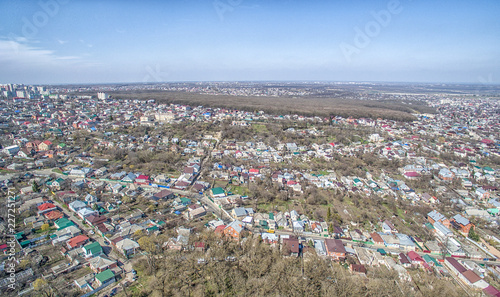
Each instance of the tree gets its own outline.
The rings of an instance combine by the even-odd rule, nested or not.
[[[36,181],[33,181],[32,187],[32,191],[37,193],[40,192],[40,188],[38,184],[37,185]]]
[[[46,280],[42,278],[38,278],[33,282],[33,286],[34,290],[38,292],[43,296],[52,297],[50,296],[55,296],[55,295],[52,289]]]
[[[147,253],[147,257],[146,257],[148,265],[148,273],[152,273],[156,271],[156,255],[158,251],[158,247],[154,237],[147,236],[143,236],[137,241],[140,246],[141,249]]]
[[[331,234],[334,232],[334,227],[332,223],[330,223],[328,227],[328,233]]]
[[[468,234],[468,237],[473,240],[477,242],[481,239],[480,238],[479,235],[475,232],[474,228],[471,228]]]
[[[41,230],[44,232],[48,231],[50,229],[50,225],[46,223],[41,226]]]
[[[327,222],[330,222],[332,218],[331,209],[332,208],[328,207],[327,212],[326,218]]]

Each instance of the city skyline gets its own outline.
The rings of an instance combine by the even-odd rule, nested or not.
[[[84,3],[73,1],[46,0],[38,2],[10,2],[1,4],[0,43],[0,81],[31,84],[110,83],[181,81],[380,81],[500,84],[500,42],[497,37],[500,27],[500,21],[496,16],[500,3],[493,1],[470,3],[466,1],[447,1],[439,2],[402,0],[398,1],[310,3],[295,1],[176,1],[172,3],[149,1],[145,3],[88,1]]]

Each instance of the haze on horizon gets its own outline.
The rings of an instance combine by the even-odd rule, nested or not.
[[[373,1],[283,1],[241,0],[107,1],[42,0],[38,1],[3,1],[0,5],[0,83],[46,84],[187,81],[385,81],[408,82],[456,82],[490,84],[500,84],[500,17],[500,1],[490,0],[473,2],[462,0],[427,1],[395,0]]]

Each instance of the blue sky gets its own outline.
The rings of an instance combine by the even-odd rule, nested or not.
[[[1,1],[0,6],[0,83],[28,83],[37,84],[188,81],[281,80],[310,81],[378,81],[500,83],[500,0],[480,1],[444,1],[406,0],[363,1],[317,0],[313,1],[245,0],[102,1],[53,0],[34,1]]]

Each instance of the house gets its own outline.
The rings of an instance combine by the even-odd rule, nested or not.
[[[69,203],[68,208],[74,212],[78,212],[79,210],[87,207],[87,205],[83,202],[78,200],[72,201],[74,202]]]
[[[112,260],[104,256],[100,255],[93,258],[89,260],[89,266],[95,273],[99,273],[104,271],[108,269],[112,269],[118,266],[116,260]]]
[[[96,170],[94,174],[96,175],[94,176],[102,176],[107,173],[107,168],[103,166]]]
[[[74,222],[71,221],[66,218],[62,218],[58,220],[57,219],[54,223],[54,226],[59,230],[61,230],[71,226],[73,226],[75,225]]]
[[[83,291],[89,291],[93,290],[93,289],[90,284],[94,278],[94,274],[92,273],[90,273],[80,278],[74,280],[74,283],[76,287]]]
[[[115,275],[113,271],[109,269],[106,269],[106,270],[95,275],[95,281],[99,287],[103,285],[111,282],[115,282]]]
[[[304,232],[304,229],[305,225],[303,221],[292,221],[292,227],[294,232]]]
[[[34,156],[36,152],[34,149],[22,148],[17,154],[18,157],[25,158],[30,158]]]
[[[43,151],[50,150],[51,149],[53,145],[51,141],[46,140],[42,142],[38,145],[38,149],[39,151]]]
[[[54,210],[44,213],[45,218],[50,221],[52,221],[60,219],[64,217],[64,214],[58,210]]]
[[[150,183],[150,177],[145,175],[140,175],[135,179],[134,183],[138,184],[142,184],[147,185]]]
[[[453,232],[443,224],[441,222],[437,222],[433,224],[436,233],[439,237],[444,238],[453,236]]]
[[[224,189],[220,187],[216,187],[216,188],[211,189],[210,194],[212,198],[218,198],[225,197],[226,195]]]
[[[117,183],[111,186],[111,190],[113,194],[118,194],[122,191],[123,187],[121,184]]]
[[[66,244],[69,250],[80,247],[87,243],[89,241],[89,237],[88,237],[84,235],[78,235],[68,240]]]
[[[370,235],[374,244],[374,245],[383,246],[384,246],[384,241],[380,235],[381,234],[379,234],[375,232],[373,233],[370,234]]]
[[[439,178],[443,180],[444,181],[452,181],[454,177],[455,176],[453,172],[446,168],[442,168],[439,172],[438,174]]]
[[[461,232],[467,236],[471,228],[474,228],[475,230],[475,227],[470,221],[459,214],[456,214],[451,220],[451,222],[455,229],[459,230]]]
[[[75,226],[69,226],[69,227],[55,231],[51,236],[53,242],[52,244],[54,245],[61,242],[65,242],[70,239],[80,234],[81,234],[81,230]],[[61,238],[65,238],[65,240],[63,239]]]
[[[411,263],[409,259],[404,253],[400,253],[399,255],[399,259],[400,265],[401,265],[406,268],[411,267]]]
[[[55,210],[57,210],[57,208],[54,204],[50,203],[46,202],[48,203],[44,203],[38,206],[38,215],[41,215],[48,212]]]
[[[327,252],[327,255],[331,257],[334,260],[341,260],[345,258],[346,256],[346,250],[341,240],[337,239],[325,239],[325,243]]]
[[[238,220],[236,220],[227,225],[223,232],[226,236],[229,236],[233,238],[234,239],[239,239],[243,230],[244,223]]]
[[[194,205],[192,205],[196,207],[189,208],[187,213],[186,214],[186,218],[189,219],[195,219],[203,216],[206,215],[206,210],[204,206]]]
[[[489,285],[471,270],[468,270],[454,258],[450,257],[446,257],[444,262],[447,268],[449,268],[450,272],[457,276],[464,283],[469,286],[481,289],[485,289]]]
[[[11,145],[13,146],[10,146],[3,148],[2,152],[8,155],[13,156],[17,155],[20,150],[20,147],[16,145]]]
[[[86,203],[90,205],[90,204],[95,203],[98,201],[97,197],[91,194],[87,194],[84,199]]]
[[[92,215],[97,215],[98,213],[98,211],[90,209],[89,207],[84,207],[86,208],[80,208],[82,209],[78,210],[77,214],[80,218],[84,220],[88,217]]]
[[[99,256],[103,253],[103,250],[99,242],[94,242],[83,246],[83,248],[82,249],[84,253],[85,258],[91,258]]]
[[[123,177],[121,181],[123,182],[127,182],[132,183],[134,182],[136,178],[135,174],[131,173],[129,173],[124,177]]]
[[[144,215],[143,211],[139,209],[136,209],[127,216],[127,220],[130,221],[135,221],[143,217]]]
[[[120,252],[127,256],[134,254],[135,254],[136,250],[139,249],[140,245],[136,242],[128,238],[123,239],[123,240],[116,242],[115,246]]]
[[[422,266],[428,266],[424,259],[418,254],[414,251],[410,251],[409,253],[408,251],[408,257],[411,263],[415,265]]]
[[[450,227],[450,220],[449,220],[443,215],[437,211],[435,209],[427,214],[428,221],[432,224],[433,224],[436,222],[440,222],[445,226],[448,228]]]
[[[26,143],[26,148],[31,149],[39,150],[38,149],[39,144],[40,146],[41,141],[37,140],[36,140]]]
[[[73,168],[69,173],[70,176],[78,177],[83,178],[87,177],[86,176],[86,175],[85,171],[81,169]]]
[[[90,225],[95,227],[107,221],[107,217],[105,216],[100,215],[96,214],[92,214],[94,215],[87,216],[85,219],[86,222]]]
[[[252,208],[237,207],[239,208],[235,208],[231,211],[231,215],[236,219],[241,219],[245,217],[250,215],[250,216],[254,214],[254,212]]]
[[[158,192],[156,193],[150,198],[156,201],[158,200],[169,199],[173,199],[175,196],[175,194],[171,191],[165,189]]]
[[[261,237],[263,241],[264,242],[268,244],[274,244],[278,243],[278,235],[270,233],[264,232],[265,233],[261,233]]]
[[[154,182],[159,183],[166,183],[170,181],[170,178],[169,177],[162,174],[159,175],[158,175],[154,178]]]
[[[287,255],[298,257],[300,252],[300,247],[299,240],[296,238],[283,238],[282,243],[282,251]]]
[[[480,199],[489,199],[490,197],[490,193],[483,188],[477,188],[475,192],[476,196]]]
[[[47,186],[48,186],[53,190],[60,190],[65,187],[65,186],[69,184],[69,179],[58,178],[52,181],[47,182]]]
[[[349,266],[349,270],[354,274],[365,274],[366,276],[367,271],[364,265],[360,264],[352,264]]]

